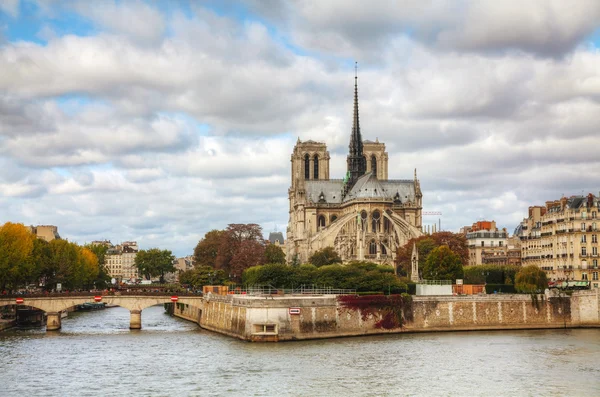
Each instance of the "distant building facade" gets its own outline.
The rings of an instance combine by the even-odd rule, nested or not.
[[[344,262],[354,260],[366,260],[393,265],[397,248],[404,245],[412,238],[422,236],[422,194],[415,170],[415,179],[388,180],[388,154],[383,143],[362,139],[359,122],[357,85],[355,80],[353,123],[347,159],[347,172],[344,179],[330,179],[329,154],[325,143],[311,141],[298,141],[291,156],[291,185],[289,189],[289,219],[286,244],[287,261],[291,262],[294,257],[304,263],[316,251],[329,246],[333,247]]]
[[[535,265],[546,271],[549,281],[564,281],[568,280],[587,281],[591,283],[592,288],[600,288],[598,261],[598,239],[600,223],[599,212],[599,198],[591,193],[586,196],[574,196],[553,201],[547,201],[544,206],[529,206],[528,217],[523,219],[515,231],[515,235],[519,236],[521,243],[521,259],[523,265]]]
[[[136,241],[128,241],[116,246],[113,246],[109,248],[105,256],[105,266],[110,277],[114,278],[119,282],[139,279],[139,274],[135,265],[135,258],[139,249]]]
[[[466,232],[469,254],[469,265],[479,265],[484,264],[484,258],[489,261],[493,257],[505,257],[507,253],[508,239],[508,234],[506,229],[498,230],[495,221],[478,221],[469,228],[463,228]]]
[[[36,237],[44,240],[48,242],[57,239],[61,238],[59,234],[58,235],[58,230],[57,226],[49,225],[39,225],[37,226],[29,226],[27,227],[32,234],[36,235]]]

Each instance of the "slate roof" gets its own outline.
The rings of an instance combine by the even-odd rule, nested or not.
[[[306,193],[306,197],[309,202],[319,203],[321,194],[323,194],[325,203],[332,204],[347,202],[356,199],[380,199],[393,201],[397,198],[402,202],[411,201],[415,201],[415,194],[414,181],[410,180],[394,180],[380,181],[370,172],[359,178],[348,194],[342,198],[343,186],[343,180],[311,180],[305,182]]]
[[[284,238],[282,232],[271,232],[269,235],[269,241],[272,245],[273,244],[277,241],[281,244],[284,244]]]

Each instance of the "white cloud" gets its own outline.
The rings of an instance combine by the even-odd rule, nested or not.
[[[239,222],[258,222],[269,231],[276,225],[283,230],[288,218],[289,157],[297,138],[326,141],[331,155],[331,178],[342,177],[351,125],[353,71],[347,55],[374,56],[359,64],[360,125],[365,139],[379,138],[389,150],[390,178],[409,178],[417,166],[427,209],[443,211],[442,225],[455,230],[482,217],[512,229],[529,206],[565,195],[598,190],[597,159],[600,86],[600,51],[581,44],[598,19],[595,3],[580,2],[565,11],[561,3],[526,3],[522,13],[511,19],[511,9],[500,2],[484,9],[478,2],[438,2],[428,7],[417,1],[403,3],[400,11],[396,2],[336,4],[332,2],[279,3],[276,9],[265,11],[263,2],[251,2],[248,7],[274,26],[219,16],[194,3],[193,16],[174,11],[167,17],[145,3],[77,3],[77,10],[95,21],[101,31],[91,36],[47,35],[47,46],[21,41],[0,46],[0,202],[5,210],[0,220],[57,224],[63,236],[83,242],[98,238],[138,239],[143,247],[161,246],[186,255],[206,231]],[[130,26],[123,25],[122,15],[135,15]],[[151,23],[138,25],[139,16],[147,17]],[[503,36],[506,25],[515,32]]]

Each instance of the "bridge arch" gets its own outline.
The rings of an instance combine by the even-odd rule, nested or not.
[[[47,316],[47,331],[57,330],[61,328],[61,312],[77,305],[94,302],[94,296],[71,296],[49,297],[29,297],[25,295],[22,305],[36,308],[45,312]],[[172,302],[171,296],[125,295],[102,295],[102,302],[112,305],[120,306],[130,311],[130,329],[140,329],[142,311],[147,308],[153,306]],[[203,307],[203,298],[199,296],[183,296],[178,298],[180,302],[197,308],[201,311]],[[15,297],[8,298],[0,298],[0,306],[11,305],[16,305]]]

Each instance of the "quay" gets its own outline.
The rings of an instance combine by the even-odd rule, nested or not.
[[[46,331],[58,331],[61,327],[61,314],[78,305],[100,301],[112,306],[117,305],[130,310],[130,329],[140,329],[143,309],[156,305],[171,304],[175,316],[194,322],[202,328],[246,341],[271,342],[411,332],[542,329],[600,327],[600,290],[574,291],[571,295],[547,295],[505,294],[450,296],[373,295],[369,296],[341,295],[333,292],[294,294],[240,294],[220,295],[212,294],[171,296],[163,293],[95,296],[5,297],[0,299],[0,306],[23,304],[45,311],[47,320]]]

